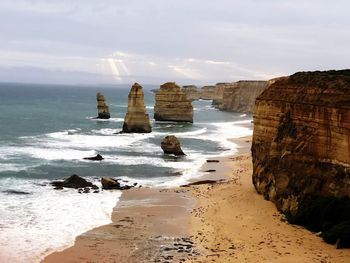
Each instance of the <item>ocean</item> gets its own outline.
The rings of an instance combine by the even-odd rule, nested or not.
[[[252,119],[251,115],[218,111],[211,106],[211,101],[194,101],[194,123],[154,122],[153,117],[154,94],[150,90],[158,86],[144,86],[145,102],[154,131],[148,134],[114,134],[121,130],[127,107],[127,96],[131,86],[123,85],[108,87],[44,85],[24,84],[8,84],[2,83],[0,89],[0,257],[8,262],[38,262],[47,254],[74,244],[75,237],[90,229],[111,222],[111,213],[122,193],[118,191],[103,191],[99,193],[79,194],[75,189],[55,190],[49,184],[52,180],[65,178],[73,174],[77,174],[99,185],[100,176],[119,178],[147,186],[171,187],[183,184],[203,174],[199,170],[207,158],[234,154],[238,147],[228,139],[251,135],[253,131],[245,126]],[[183,150],[187,155],[180,158],[163,154],[160,145],[163,138],[171,133],[180,139]],[[96,99],[96,92],[104,93],[112,118],[108,120],[97,120]],[[93,162],[82,159],[100,153],[105,159],[100,162]]]

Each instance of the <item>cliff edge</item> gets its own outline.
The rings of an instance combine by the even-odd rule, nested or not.
[[[290,76],[277,79],[257,98],[254,114],[254,128],[252,148],[253,166],[253,183],[258,193],[263,194],[265,198],[274,202],[280,211],[295,214],[306,199],[310,197],[332,197],[337,198],[350,197],[350,70],[342,70],[340,71],[310,72],[301,72]]]
[[[231,83],[222,84],[218,87],[219,89],[221,85],[222,93],[222,99],[217,105],[218,109],[223,111],[242,112],[246,112],[251,113],[253,112],[256,98],[266,89],[268,85],[268,81],[241,80],[237,82]]]

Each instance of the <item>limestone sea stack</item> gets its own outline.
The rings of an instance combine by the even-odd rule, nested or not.
[[[180,142],[177,138],[177,137],[173,135],[168,135],[170,136],[166,136],[161,143],[161,147],[165,154],[173,154],[178,156],[185,155],[181,148]]]
[[[341,71],[309,72],[300,72],[288,77],[276,79],[257,99],[254,114],[254,130],[252,146],[253,168],[253,183],[258,193],[263,194],[265,198],[274,202],[278,209],[286,213],[295,214],[306,200],[314,200],[319,197],[326,198],[350,198],[350,69]]]
[[[107,105],[105,101],[105,97],[101,93],[97,93],[97,101],[98,119],[109,119],[110,117],[109,107]]]
[[[169,82],[160,86],[160,89],[156,92],[155,96],[154,119],[157,121],[166,121],[185,122],[189,122],[193,123],[193,109],[191,101],[187,97],[186,93],[174,82]]]
[[[135,83],[132,87],[129,93],[128,98],[128,107],[126,115],[124,121],[122,132],[127,133],[150,133],[152,130],[149,117],[147,113],[146,108],[144,102],[144,95],[143,91],[142,86],[137,83]]]

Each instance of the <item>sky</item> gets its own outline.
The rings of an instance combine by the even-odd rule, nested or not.
[[[175,81],[183,85],[210,85],[219,82],[228,82],[251,79],[268,79],[301,71],[349,68],[350,54],[350,1],[346,0],[169,0],[0,0],[0,82],[18,82],[72,84],[125,84],[136,82],[147,84],[159,84],[169,81]]]

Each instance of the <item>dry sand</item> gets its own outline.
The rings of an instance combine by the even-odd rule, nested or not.
[[[316,263],[350,263],[350,250],[337,250],[332,246],[325,243],[319,237],[300,227],[289,225],[271,202],[265,200],[256,193],[251,182],[252,167],[251,158],[249,154],[250,138],[241,138],[238,142],[240,149],[240,154],[230,158],[219,158],[220,163],[208,163],[204,165],[203,171],[214,170],[201,179],[226,179],[225,183],[210,184],[172,189],[135,189],[124,192],[120,201],[114,210],[111,224],[94,229],[78,237],[74,246],[58,253],[54,253],[47,257],[43,262],[114,262],[118,263],[161,262],[165,263],[176,262],[271,262],[291,263],[295,262]]]
[[[301,227],[288,224],[277,210],[272,202],[265,201],[262,196],[257,194],[252,184],[252,164],[250,155],[246,154],[226,159],[223,163],[231,169],[229,182],[209,186],[205,185],[192,187],[193,194],[198,201],[196,208],[192,212],[190,223],[191,232],[202,256],[194,260],[190,260],[186,262],[265,262],[292,263],[296,262],[315,263],[350,263],[350,249],[338,250],[333,246],[323,242],[321,238]]]

